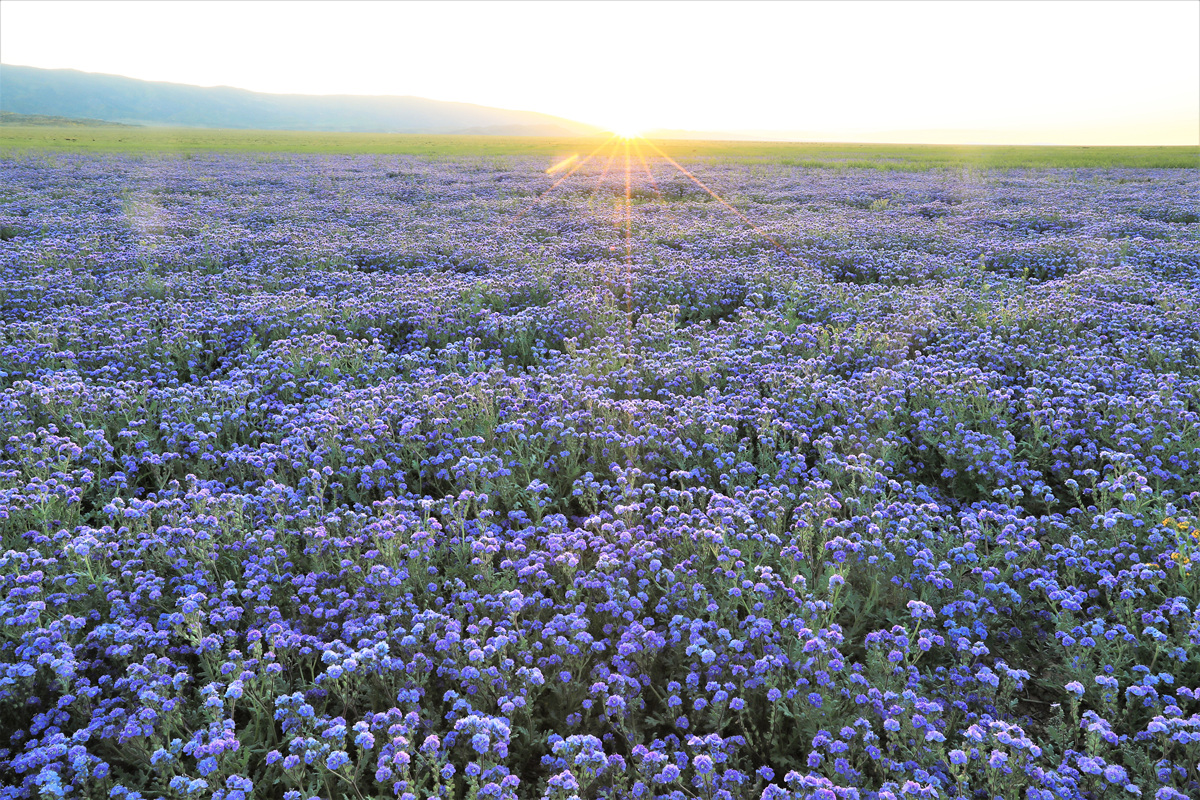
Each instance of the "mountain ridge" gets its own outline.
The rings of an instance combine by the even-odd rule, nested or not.
[[[538,112],[507,109],[404,95],[312,95],[265,93],[227,86],[207,87],[67,69],[46,69],[0,63],[0,110],[22,114],[94,119],[127,124],[180,127],[429,134],[476,134],[528,136],[588,136],[601,132],[598,127]]]

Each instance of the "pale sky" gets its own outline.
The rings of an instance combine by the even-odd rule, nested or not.
[[[0,0],[0,58],[4,63],[109,73],[144,79],[285,93],[409,95],[549,113],[609,128],[784,132],[809,140],[1075,144],[1200,144],[1200,1],[1123,2],[717,2],[299,2],[43,2]]]

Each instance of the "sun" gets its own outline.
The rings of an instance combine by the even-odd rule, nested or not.
[[[636,121],[629,115],[622,114],[613,119],[608,120],[608,131],[618,138],[628,140],[640,138],[644,136],[647,126]]]

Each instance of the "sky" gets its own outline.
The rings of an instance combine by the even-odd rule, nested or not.
[[[548,113],[620,131],[691,130],[822,141],[1030,144],[1200,144],[1200,2],[1193,0],[990,2],[688,2],[468,2],[52,2],[0,0],[0,56],[4,63],[115,74],[143,79],[281,93],[407,95]]]

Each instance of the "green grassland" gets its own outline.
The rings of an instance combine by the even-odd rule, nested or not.
[[[454,159],[475,156],[560,155],[589,152],[604,141],[600,139],[432,135],[206,129],[24,126],[4,126],[0,128],[0,154],[12,155],[22,151],[161,153],[233,152],[347,154],[392,154]],[[679,140],[656,143],[675,158],[711,157],[734,161],[779,163],[794,166],[825,168],[864,168],[907,171],[968,167],[986,169],[1035,168],[1200,168],[1200,146],[1100,147],[1068,146],[990,146],[703,141]]]

